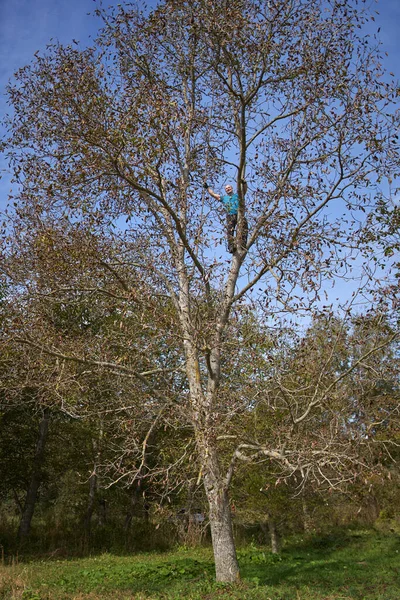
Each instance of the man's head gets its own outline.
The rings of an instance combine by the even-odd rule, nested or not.
[[[225,186],[225,191],[228,195],[232,195],[233,193],[233,187],[229,184]]]

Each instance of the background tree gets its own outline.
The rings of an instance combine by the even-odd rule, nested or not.
[[[303,395],[301,404],[289,403],[289,412],[303,431],[301,437],[281,423],[279,447],[267,438],[255,445],[237,437],[226,443],[235,415],[250,409],[258,399],[229,384],[225,367],[243,339],[234,337],[248,303],[255,303],[268,324],[278,323],[282,315],[295,312],[297,319],[318,303],[323,281],[344,272],[365,241],[362,215],[376,209],[375,192],[397,161],[391,105],[395,87],[383,81],[378,49],[357,33],[367,17],[354,4],[340,1],[284,1],[233,0],[229,3],[198,0],[191,2],[161,1],[151,13],[122,5],[115,11],[97,11],[104,23],[95,47],[84,50],[56,45],[19,72],[8,93],[14,112],[8,123],[10,135],[6,145],[20,189],[10,237],[5,236],[4,269],[9,284],[28,306],[29,320],[13,325],[20,344],[27,344],[62,362],[110,371],[124,390],[129,381],[142,396],[133,431],[147,431],[136,446],[137,463],[148,435],[165,417],[192,431],[208,503],[217,579],[234,582],[239,574],[233,539],[228,491],[237,460],[262,455],[290,470],[325,480],[324,466],[333,468],[334,478],[346,478],[347,458],[337,449],[341,406],[335,386],[354,371],[357,361],[329,383],[313,384],[313,395]],[[127,354],[111,343],[103,328],[90,341],[82,331],[81,343],[50,334],[47,326],[32,339],[32,318],[40,332],[43,307],[56,298],[72,307],[77,297],[95,312],[104,297],[114,298],[116,307],[108,316],[123,325],[134,313],[140,330],[124,338]],[[236,250],[228,259],[218,246],[224,236],[220,206],[201,192],[205,177],[218,183],[229,177],[236,182],[239,198]],[[302,442],[316,410],[319,423],[326,398],[332,391],[339,408],[326,410],[326,450],[305,451]],[[153,308],[153,325],[139,320],[137,295]],[[152,328],[150,351],[140,349],[140,337],[145,326]],[[247,246],[240,246],[245,216],[250,227]],[[289,455],[283,441],[297,442]],[[248,191],[241,184],[246,176]]]

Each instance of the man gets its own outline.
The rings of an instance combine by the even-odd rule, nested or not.
[[[233,187],[229,184],[225,186],[226,195],[221,195],[214,192],[206,182],[204,187],[212,197],[222,202],[224,205],[227,212],[227,237],[228,251],[233,254],[236,250],[235,240],[234,237],[238,219],[239,198],[238,193],[233,193]],[[245,216],[243,219],[243,225],[240,245],[243,249],[247,244],[248,224]],[[246,181],[242,180],[242,189],[244,195],[247,190],[247,185]]]

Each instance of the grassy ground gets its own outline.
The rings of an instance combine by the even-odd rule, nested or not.
[[[286,545],[280,557],[272,556],[267,549],[250,546],[239,551],[242,581],[233,587],[214,583],[212,557],[210,549],[192,549],[160,554],[142,554],[131,557],[106,554],[97,557],[75,560],[38,560],[0,567],[0,599],[21,600],[178,600],[224,600],[228,599],[263,600],[400,600],[400,541],[398,536],[387,536],[367,531],[355,531],[316,538],[293,540]]]

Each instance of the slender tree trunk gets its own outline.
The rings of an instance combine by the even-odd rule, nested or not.
[[[146,502],[146,497],[144,494],[143,513],[143,517],[146,524],[149,524],[150,520],[150,513],[151,505],[147,500]]]
[[[371,521],[372,523],[376,521],[379,517],[380,511],[380,506],[378,501],[375,495],[371,493],[370,497],[370,501],[369,505],[370,509],[370,515]]]
[[[13,494],[15,502],[21,516],[23,513],[23,506],[17,493],[15,489],[13,487]]]
[[[22,513],[21,519],[18,531],[18,539],[22,541],[26,540],[30,533],[31,523],[35,508],[39,487],[42,480],[42,467],[44,459],[45,446],[47,441],[50,416],[50,408],[45,408],[43,412],[43,416],[40,422],[38,439],[33,462],[31,477],[28,488]]]
[[[100,527],[103,527],[107,522],[107,501],[103,498],[99,498],[98,503],[98,511],[97,509],[98,515],[98,523]]]
[[[267,514],[267,520],[270,537],[271,546],[271,550],[273,554],[279,554],[280,550],[280,540],[275,520],[273,519],[271,515]]]
[[[97,477],[95,469],[91,475],[89,479],[89,492],[88,503],[84,520],[84,527],[86,535],[87,540],[90,540],[91,531],[92,517],[94,512],[97,488]]]
[[[89,542],[91,534],[92,518],[96,507],[97,493],[99,485],[98,470],[98,466],[102,450],[103,428],[103,423],[100,418],[99,427],[98,439],[92,438],[93,460],[93,469],[89,479],[89,490],[88,503],[84,520],[84,524],[86,539]]]
[[[240,577],[233,532],[229,499],[227,474],[223,474],[218,458],[218,450],[213,421],[215,404],[220,370],[220,359],[219,348],[217,344],[208,357],[208,367],[210,374],[205,395],[201,383],[201,374],[196,345],[190,341],[191,335],[190,317],[187,302],[189,294],[184,281],[182,289],[186,291],[182,296],[182,312],[186,314],[187,323],[183,317],[183,330],[186,337],[185,342],[186,368],[189,384],[198,455],[202,466],[205,490],[209,506],[209,516],[216,574],[216,580],[220,582],[236,582]]]
[[[138,479],[134,481],[134,482],[131,488],[130,500],[130,504],[129,509],[126,515],[124,525],[124,529],[126,533],[129,533],[133,517],[136,511],[137,506],[139,499],[139,495],[141,491],[142,483],[142,479]]]
[[[260,522],[260,527],[263,533],[266,544],[270,544],[272,554],[280,554],[280,538],[275,520],[267,513],[267,522]]]
[[[302,502],[303,524],[303,529],[305,533],[310,533],[312,530],[312,520],[307,502],[307,501],[303,494],[302,498]]]

